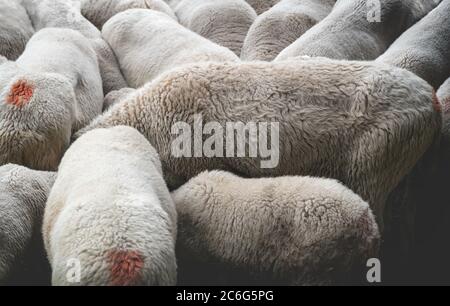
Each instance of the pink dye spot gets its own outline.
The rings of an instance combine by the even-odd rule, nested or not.
[[[144,259],[142,255],[137,251],[123,251],[113,250],[108,253],[108,261],[110,266],[111,284],[113,286],[130,286],[137,285],[141,278],[141,272],[144,265]]]
[[[33,95],[34,91],[34,90],[33,86],[29,84],[24,80],[19,80],[13,85],[9,94],[7,98],[7,103],[15,106],[20,108],[26,105],[31,99]]]
[[[435,90],[433,90],[433,105],[434,109],[438,112],[442,112],[442,107],[441,103],[440,103]]]

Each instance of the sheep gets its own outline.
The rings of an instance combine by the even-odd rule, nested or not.
[[[167,73],[141,89],[131,97],[97,118],[86,128],[77,133],[74,138],[94,128],[127,125],[137,128],[155,147],[160,154],[167,183],[172,190],[204,170],[225,170],[249,177],[261,177],[287,175],[297,175],[333,178],[342,182],[369,202],[382,227],[383,206],[387,196],[411,169],[437,136],[441,126],[441,116],[433,102],[433,89],[424,81],[406,70],[365,62],[349,62],[318,58],[271,63],[263,62],[229,63],[204,63],[187,66]],[[267,127],[261,126],[259,136],[263,139],[259,145],[260,152],[255,158],[246,152],[243,158],[234,157],[222,158],[224,151],[219,143],[212,143],[220,148],[211,157],[198,151],[198,135],[194,138],[197,148],[194,159],[187,141],[179,141],[183,137],[192,140],[188,133],[191,126],[197,127],[215,121],[226,132],[228,123],[267,123]],[[205,135],[205,145],[199,149],[212,147],[211,140]],[[264,145],[264,135],[269,136],[272,150],[266,153],[262,148],[269,149],[267,136]],[[189,148],[180,153],[180,144]],[[233,148],[233,140],[226,143]]]
[[[122,88],[121,90],[115,91],[110,92],[104,99],[103,107],[103,111],[105,111],[109,109],[114,105],[118,103],[120,103],[128,98],[128,96],[135,92],[136,92],[136,90],[131,88]]]
[[[272,61],[280,52],[291,44],[301,36],[309,29],[327,16],[331,11],[336,1],[337,0],[282,0],[272,8],[258,17],[249,30],[242,49],[241,59],[246,60],[255,60]]]
[[[252,7],[243,0],[183,0],[176,8],[175,12],[178,17],[181,24],[204,37],[220,45],[228,48],[236,54],[240,56],[244,41],[249,29],[255,20],[257,15]]]
[[[163,0],[173,9],[175,9],[179,3],[183,1],[184,0]]]
[[[41,234],[41,228],[46,200],[55,179],[55,173],[35,171],[21,166],[9,164],[0,167],[0,239],[1,243],[0,252],[0,284],[6,285],[29,284],[47,284],[46,276],[50,273],[43,246]]]
[[[99,129],[86,134],[73,144],[64,156],[54,185],[51,191],[44,214],[43,233],[45,247],[52,269],[52,285],[176,285],[177,269],[175,255],[175,243],[177,232],[177,216],[175,206],[162,177],[161,163],[155,150],[141,134],[129,127],[116,127],[109,129]],[[71,263],[74,268],[79,267],[79,278],[66,278],[67,271],[72,268]]]
[[[407,29],[419,20],[437,5],[434,1],[386,0],[369,1],[365,0],[338,0],[330,14],[280,53],[275,60],[281,60],[304,55],[313,57],[320,56],[336,59],[359,60],[373,60],[386,51],[390,44]]]
[[[437,97],[438,97],[440,102],[442,105],[444,114],[448,117],[448,116],[450,109],[450,79],[449,77],[439,89],[437,93]]]
[[[0,65],[0,164],[15,163],[37,170],[53,171],[57,169],[60,159],[70,143],[71,134],[86,125],[93,119],[102,112],[103,101],[102,82],[98,66],[97,58],[88,40],[78,32],[68,29],[59,29],[49,28],[40,31],[31,38],[24,52],[16,62],[7,62]]]
[[[34,30],[30,20],[25,10],[21,5],[19,0],[0,0],[0,54],[11,60],[16,60],[23,52],[28,41],[34,33]]]
[[[80,2],[78,0],[74,1],[60,0],[23,0],[24,5],[29,15],[36,30],[50,27],[67,28],[78,31],[91,41],[92,46],[96,52],[98,59],[101,74],[103,81],[103,85],[104,95],[108,94],[110,91],[117,90],[128,86],[121,72],[116,58],[111,48],[103,39],[100,31],[85,18],[81,14]]]
[[[137,88],[151,81],[162,73],[181,65],[204,61],[239,61],[238,57],[228,49],[217,45],[185,28],[165,14],[155,11],[140,9],[131,9],[116,15],[105,24],[102,32],[104,37],[114,50],[123,73],[130,87]]]
[[[431,12],[397,39],[387,51],[376,60],[385,63],[409,70],[429,82],[437,90],[450,75],[450,0],[444,0]]]
[[[355,267],[364,267],[369,258],[378,257],[379,235],[378,227],[368,204],[353,192],[335,180],[306,177],[290,177],[247,179],[222,171],[203,172],[171,194],[177,208],[179,224],[177,251],[180,283],[200,285],[222,284],[231,285],[243,284],[288,285],[324,285],[344,281],[357,281],[347,277],[349,272],[355,271]]]
[[[271,8],[279,2],[281,0],[246,0],[246,2],[250,4],[255,10],[258,15],[262,14],[263,13]]]
[[[168,4],[161,0],[81,0],[81,11],[84,16],[101,31],[103,26],[110,18],[119,13],[132,8],[140,8],[157,10],[166,14],[176,20],[177,18],[175,14]]]

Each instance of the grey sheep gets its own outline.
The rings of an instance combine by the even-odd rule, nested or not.
[[[103,106],[103,111],[105,111],[109,109],[116,104],[117,104],[125,100],[132,94],[137,91],[135,90],[137,89],[129,88],[122,88],[122,89],[115,91],[110,92],[109,94],[105,96]]]
[[[21,166],[9,164],[0,167],[0,280],[0,284],[30,284],[33,278],[42,279],[45,275],[34,275],[48,272],[44,269],[47,264],[41,234],[41,229],[46,200],[56,177],[55,173],[34,171]]]
[[[377,59],[377,61],[406,69],[416,74],[426,80],[437,90],[450,75],[450,0],[444,0],[431,12],[397,39],[387,51]]]
[[[242,49],[241,59],[246,60],[256,60],[271,61],[283,50],[294,42],[313,26],[326,17],[331,12],[336,0],[282,0],[272,8],[258,17],[249,30]]]
[[[299,56],[321,56],[336,59],[359,60],[373,60],[385,52],[388,47],[406,30],[418,21],[436,6],[436,1],[424,0],[415,1],[407,0],[378,0],[374,1],[360,0],[338,0],[331,13],[324,19],[308,31],[296,41],[285,49],[277,56],[276,61]]]
[[[246,0],[246,2],[250,4],[255,10],[258,15],[262,14],[263,13],[271,8],[279,2],[281,0]]]
[[[443,112],[445,117],[448,118],[450,110],[450,79],[449,77],[439,89],[437,93],[437,96],[443,108]]]
[[[21,0],[0,0],[0,56],[4,56],[10,60],[16,60],[23,52],[28,41],[34,33],[34,29],[25,9],[21,5]]]
[[[253,23],[257,16],[253,8],[243,0],[183,0],[176,8],[175,12],[178,17],[181,24],[186,27],[204,37],[220,45],[228,48],[240,57],[242,47],[246,36],[250,27]]]

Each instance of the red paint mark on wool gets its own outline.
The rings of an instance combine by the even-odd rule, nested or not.
[[[28,83],[28,82],[24,80],[20,80],[13,84],[13,85],[9,94],[7,98],[7,103],[15,106],[20,108],[26,105],[31,99],[33,95],[34,91],[34,90],[33,86]]]
[[[111,284],[113,286],[131,286],[136,285],[140,282],[141,278],[141,272],[144,265],[144,259],[142,255],[137,251],[133,251],[113,250],[109,252],[107,257],[110,268]]]
[[[440,113],[441,111],[442,113],[442,107],[441,103],[440,103],[435,90],[433,90],[433,98],[432,96],[433,102],[433,106],[436,111]]]

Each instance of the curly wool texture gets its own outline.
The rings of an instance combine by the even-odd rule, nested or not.
[[[450,75],[450,0],[443,0],[437,7],[421,20],[400,36],[384,54],[377,59],[377,61],[385,63],[411,71],[430,83],[434,88],[438,89]]]
[[[259,16],[250,28],[244,43],[241,55],[241,59],[246,60],[256,60],[271,61],[283,50],[294,42],[313,26],[326,17],[331,12],[336,0],[282,0],[268,11]]]
[[[46,200],[56,176],[55,173],[34,171],[20,166],[10,164],[0,167],[0,284],[8,284],[18,282],[27,282],[36,277],[42,277],[32,273],[43,273],[41,265],[45,266],[45,256],[43,252],[43,245],[40,233]],[[18,279],[22,269],[27,274],[21,275],[22,279]]]
[[[175,252],[175,241],[177,233],[177,219],[175,207],[162,176],[161,165],[156,151],[141,134],[129,127],[116,127],[109,129],[99,129],[86,134],[71,146],[62,160],[56,181],[49,197],[45,211],[43,230],[45,246],[53,271],[52,284],[57,285],[175,285],[177,279]],[[72,259],[78,259],[81,265],[81,276],[80,283],[71,283],[67,278],[67,262]]]
[[[217,44],[228,48],[236,54],[240,56],[244,41],[249,29],[255,20],[257,15],[252,7],[243,0],[183,0],[176,8],[176,13],[182,25]]]
[[[258,15],[262,14],[263,13],[271,8],[281,0],[246,0],[246,2],[250,4],[255,10]]]
[[[103,39],[100,31],[84,17],[82,16],[81,11],[80,2],[76,0],[69,1],[65,0],[22,0],[36,30],[52,27],[59,28],[66,28],[78,31],[88,39],[97,56],[101,75],[103,82],[103,89],[105,95],[111,91],[120,89],[128,86],[121,72],[116,58],[111,48]]]
[[[180,279],[191,278],[189,283],[208,285],[218,282],[228,284],[244,283],[249,279],[251,284],[262,283],[273,285],[312,285],[333,283],[337,274],[344,275],[365,264],[369,258],[376,257],[378,253],[379,235],[377,224],[368,204],[350,190],[334,180],[304,177],[289,177],[254,179],[244,179],[229,173],[213,171],[200,174],[172,194],[179,217],[179,227],[177,253],[180,265]],[[231,271],[241,271],[242,275],[231,275]],[[184,275],[184,271],[190,271],[189,275]]]
[[[168,4],[161,0],[81,0],[81,12],[87,19],[99,29],[101,30],[104,24],[111,18],[117,14],[126,10],[135,8],[150,9],[165,13],[176,21],[177,19],[175,14]]]
[[[238,57],[228,49],[217,45],[212,42],[185,28],[165,14],[155,11],[139,9],[132,9],[116,15],[105,24],[102,32],[105,39],[110,44],[118,58],[120,66],[127,81],[131,87],[138,88],[165,72],[185,64],[208,61],[239,61]]]
[[[0,0],[0,56],[2,55],[11,60],[16,60],[23,52],[28,41],[34,33],[33,27],[25,9],[21,5],[21,0]]]
[[[88,40],[77,31],[66,29],[58,29],[48,28],[40,31],[33,36],[21,57],[15,62],[6,62],[0,65],[0,165],[11,163],[23,165],[36,170],[56,170],[64,152],[69,147],[71,134],[86,125],[94,118],[101,113],[103,101],[102,82],[99,72],[97,58]]]
[[[406,30],[418,21],[436,6],[436,1],[382,0],[369,2],[373,4],[380,3],[380,7],[370,6],[367,0],[338,0],[331,13],[278,55],[275,60],[283,60],[299,56],[309,56],[314,57],[321,56],[335,59],[358,60],[373,60],[385,52],[388,47]],[[381,15],[377,12],[381,9]]]
[[[265,177],[285,175],[297,175],[334,178],[342,182],[368,201],[381,223],[385,198],[412,168],[436,137],[441,127],[441,117],[433,107],[433,89],[424,81],[408,71],[371,63],[338,61],[321,58],[271,63],[258,62],[250,63],[208,63],[190,66],[170,72],[139,90],[133,97],[115,106],[78,134],[100,127],[127,125],[137,128],[155,146],[161,157],[167,182],[171,188],[176,187],[203,171],[219,169],[241,174],[247,177]],[[272,169],[261,169],[261,156],[255,158],[175,158],[172,153],[172,144],[178,135],[171,134],[172,124],[182,121],[192,126],[197,114],[202,114],[204,122],[218,122],[225,131],[227,122],[279,122],[279,166]]]

